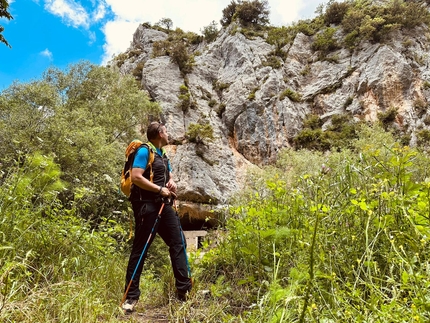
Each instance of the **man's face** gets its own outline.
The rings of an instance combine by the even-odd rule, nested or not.
[[[161,145],[162,147],[166,145],[168,145],[168,135],[167,130],[165,126],[162,126],[159,131],[159,133],[161,140]]]

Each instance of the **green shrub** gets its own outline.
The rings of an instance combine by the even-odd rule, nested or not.
[[[312,130],[320,129],[322,127],[323,123],[320,117],[316,114],[308,114],[303,121],[303,126],[304,128],[308,128]]]
[[[241,24],[245,26],[254,25],[265,25],[269,23],[269,6],[267,0],[256,0],[248,1],[248,0],[236,2],[232,0],[228,6],[224,8],[222,12],[223,16],[220,22],[223,27],[230,25],[233,20],[238,19]]]
[[[280,164],[258,171],[254,177],[249,177],[248,188],[243,190],[239,202],[231,208],[223,236],[216,249],[208,250],[201,262],[201,269],[214,285],[221,278],[225,288],[232,286],[241,290],[244,304],[256,304],[254,308],[246,313],[246,322],[279,322],[283,319],[288,322],[327,321],[333,320],[345,322],[366,321],[408,321],[411,315],[415,315],[417,320],[426,321],[430,316],[424,305],[429,293],[425,287],[429,282],[427,270],[429,224],[421,212],[429,208],[429,188],[422,175],[429,170],[428,157],[406,147],[402,148],[378,128],[363,128],[358,141],[364,144],[347,151],[326,153],[287,150],[279,153]],[[396,292],[385,293],[386,289]]]
[[[230,84],[220,82],[216,81],[213,82],[213,87],[215,90],[216,91],[220,93],[225,90],[229,88]]]
[[[279,69],[281,67],[281,63],[279,59],[275,56],[272,55],[268,57],[267,60],[262,62],[262,65],[265,66],[269,66],[273,68],[274,69]]]
[[[358,136],[358,129],[360,125],[355,123],[350,115],[333,115],[331,119],[331,123],[324,132],[321,128],[323,123],[319,116],[314,114],[311,114],[306,116],[303,122],[303,129],[294,138],[295,147],[324,151],[330,149],[340,149],[351,148],[352,144],[352,140]]]
[[[177,64],[180,70],[183,74],[187,74],[191,72],[192,71],[193,61],[191,57],[188,53],[188,51],[186,45],[180,42],[176,42],[178,43],[174,43],[169,56],[171,57],[171,61]]]
[[[235,13],[241,24],[245,26],[250,25],[265,25],[269,23],[269,5],[267,0],[258,0],[246,1],[247,0],[239,2]]]
[[[393,107],[392,107],[383,112],[378,112],[377,115],[378,119],[385,128],[386,128],[393,122],[394,122],[397,116],[398,109]]]
[[[338,48],[338,44],[336,39],[334,37],[335,31],[336,33],[336,28],[328,27],[321,32],[316,35],[312,44],[312,50],[316,51],[320,51],[324,54],[325,54]]]
[[[222,18],[220,21],[221,25],[224,27],[230,25],[236,12],[237,3],[233,0],[231,0],[230,4],[222,10]]]
[[[418,145],[423,146],[429,146],[430,142],[430,130],[426,129],[421,129],[423,130],[419,130],[416,135],[417,135],[417,141]]]
[[[282,58],[285,58],[286,54],[282,49],[286,45],[291,43],[293,39],[292,32],[291,28],[290,28],[284,26],[280,27],[275,27],[269,28],[267,35],[266,41],[270,44],[275,46],[275,50],[274,50],[273,54]]]
[[[321,21],[317,19],[313,19],[315,20],[299,20],[298,22],[294,22],[292,25],[292,29],[294,30],[294,37],[299,32],[304,34],[307,36],[312,36],[322,28],[323,24],[319,23]]]
[[[187,86],[183,84],[179,87],[179,92],[178,99],[180,100],[178,104],[178,106],[183,112],[187,112],[190,106],[191,102],[191,98],[190,93]]]
[[[164,56],[169,55],[169,52],[170,42],[166,40],[162,40],[160,41],[156,41],[153,43],[153,47],[152,56],[155,57]]]
[[[288,88],[289,89],[284,90],[280,95],[279,98],[281,101],[285,99],[285,97],[288,97],[291,101],[296,102],[301,102],[302,98],[300,94]]]
[[[327,26],[331,25],[332,24],[339,25],[342,21],[344,17],[351,5],[349,2],[345,2],[329,1],[324,16],[324,21]]]
[[[132,75],[136,77],[137,80],[141,80],[142,78],[142,71],[144,66],[144,62],[139,62],[133,70],[132,73]]]
[[[208,25],[209,26],[203,27],[202,33],[206,41],[209,43],[213,42],[216,38],[218,34],[217,22],[213,21]]]
[[[256,92],[260,89],[257,87],[253,89],[252,89],[247,99],[251,101],[255,99],[255,96]]]
[[[214,99],[211,99],[208,103],[209,107],[211,107],[211,108],[215,106],[217,103],[218,102]]]
[[[116,61],[116,66],[119,68],[123,65],[126,59],[128,59],[128,55],[125,53],[121,53],[117,55],[114,59],[115,63]]]
[[[66,205],[73,203],[76,194],[86,194],[76,208],[78,215],[97,223],[102,216],[124,208],[115,179],[123,166],[123,146],[133,139],[139,137],[138,129],[147,123],[148,114],[157,116],[160,110],[157,104],[150,102],[146,94],[140,90],[135,78],[131,75],[120,75],[117,71],[104,67],[94,66],[86,62],[81,62],[64,71],[53,68],[46,70],[42,79],[26,83],[16,83],[0,93],[0,141],[9,143],[0,147],[0,158],[2,165],[2,170],[11,167],[18,161],[22,162],[37,151],[46,156],[54,155],[56,164],[60,165],[62,171],[61,180],[67,183],[68,190],[61,192],[59,199]]]
[[[221,118],[223,113],[224,113],[226,108],[226,104],[225,103],[220,103],[222,104],[219,104],[217,111],[218,118],[219,117]]]
[[[297,149],[302,149],[304,148],[312,150],[317,150],[324,151],[330,149],[330,144],[328,140],[327,136],[321,129],[317,129],[313,130],[308,128],[305,128],[299,132],[293,139],[294,145]]]
[[[214,138],[213,133],[213,129],[211,125],[207,123],[204,125],[191,123],[188,127],[186,134],[190,142],[199,143],[203,143],[207,141],[212,141]]]
[[[166,40],[156,41],[153,44],[153,49],[152,56],[155,57],[168,55],[173,63],[177,64],[182,74],[185,75],[191,72],[194,64],[194,56],[189,54],[188,49],[189,44],[197,44],[201,42],[204,37],[200,36],[193,32],[186,33],[179,28],[177,28],[173,31],[169,32],[169,36]]]
[[[353,97],[348,97],[345,102],[343,106],[343,109],[345,109],[353,103]]]

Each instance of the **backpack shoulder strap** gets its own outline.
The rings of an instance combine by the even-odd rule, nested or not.
[[[153,150],[153,149],[150,144],[146,143],[143,143],[139,148],[143,147],[144,146],[147,148],[149,153],[148,158],[148,162],[146,168],[147,170],[149,167],[150,173],[150,181],[153,182],[153,178],[154,174],[153,175],[152,165],[155,157],[155,153]]]

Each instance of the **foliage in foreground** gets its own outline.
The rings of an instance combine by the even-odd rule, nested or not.
[[[218,248],[210,250],[204,257],[204,278],[212,280],[214,285],[220,278],[223,282],[218,292],[222,298],[232,297],[237,289],[249,290],[243,304],[254,309],[240,314],[242,321],[251,322],[424,322],[430,319],[429,267],[430,182],[428,175],[428,157],[416,150],[398,145],[390,136],[377,129],[364,128],[354,146],[354,153],[347,151],[325,155],[307,151],[285,151],[277,168],[256,175],[255,188],[240,205],[233,209],[232,217],[227,221],[226,233]]]
[[[181,305],[173,300],[174,285],[165,247],[157,243],[151,248],[152,256],[148,261],[142,283],[144,287],[140,311],[163,307],[170,322],[333,322],[427,322],[430,318],[430,268],[429,263],[430,185],[428,156],[415,149],[399,146],[391,136],[380,129],[363,127],[350,150],[325,154],[304,150],[283,152],[276,166],[250,176],[250,188],[237,201],[223,228],[213,233],[218,238],[204,243],[205,249],[191,254],[194,282],[194,290],[189,301]],[[64,184],[59,167],[51,157],[35,154],[5,175],[0,189],[0,239],[0,322],[96,322],[138,321],[135,317],[124,318],[119,314],[118,305],[123,290],[123,278],[128,251],[126,224],[106,217],[96,230],[76,215],[76,208],[62,205],[57,193]],[[202,298],[201,290],[210,290],[210,296]]]

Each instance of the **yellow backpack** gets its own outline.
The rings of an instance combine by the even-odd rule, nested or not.
[[[146,144],[139,140],[133,140],[126,149],[125,154],[125,158],[126,158],[124,167],[121,174],[120,187],[122,192],[128,197],[130,197],[132,184],[131,179],[131,171],[133,163],[137,150],[142,147],[145,146],[149,149],[149,156],[148,160],[147,169],[150,168],[150,181],[153,182],[153,177],[152,164],[154,160],[154,153],[150,146]]]

